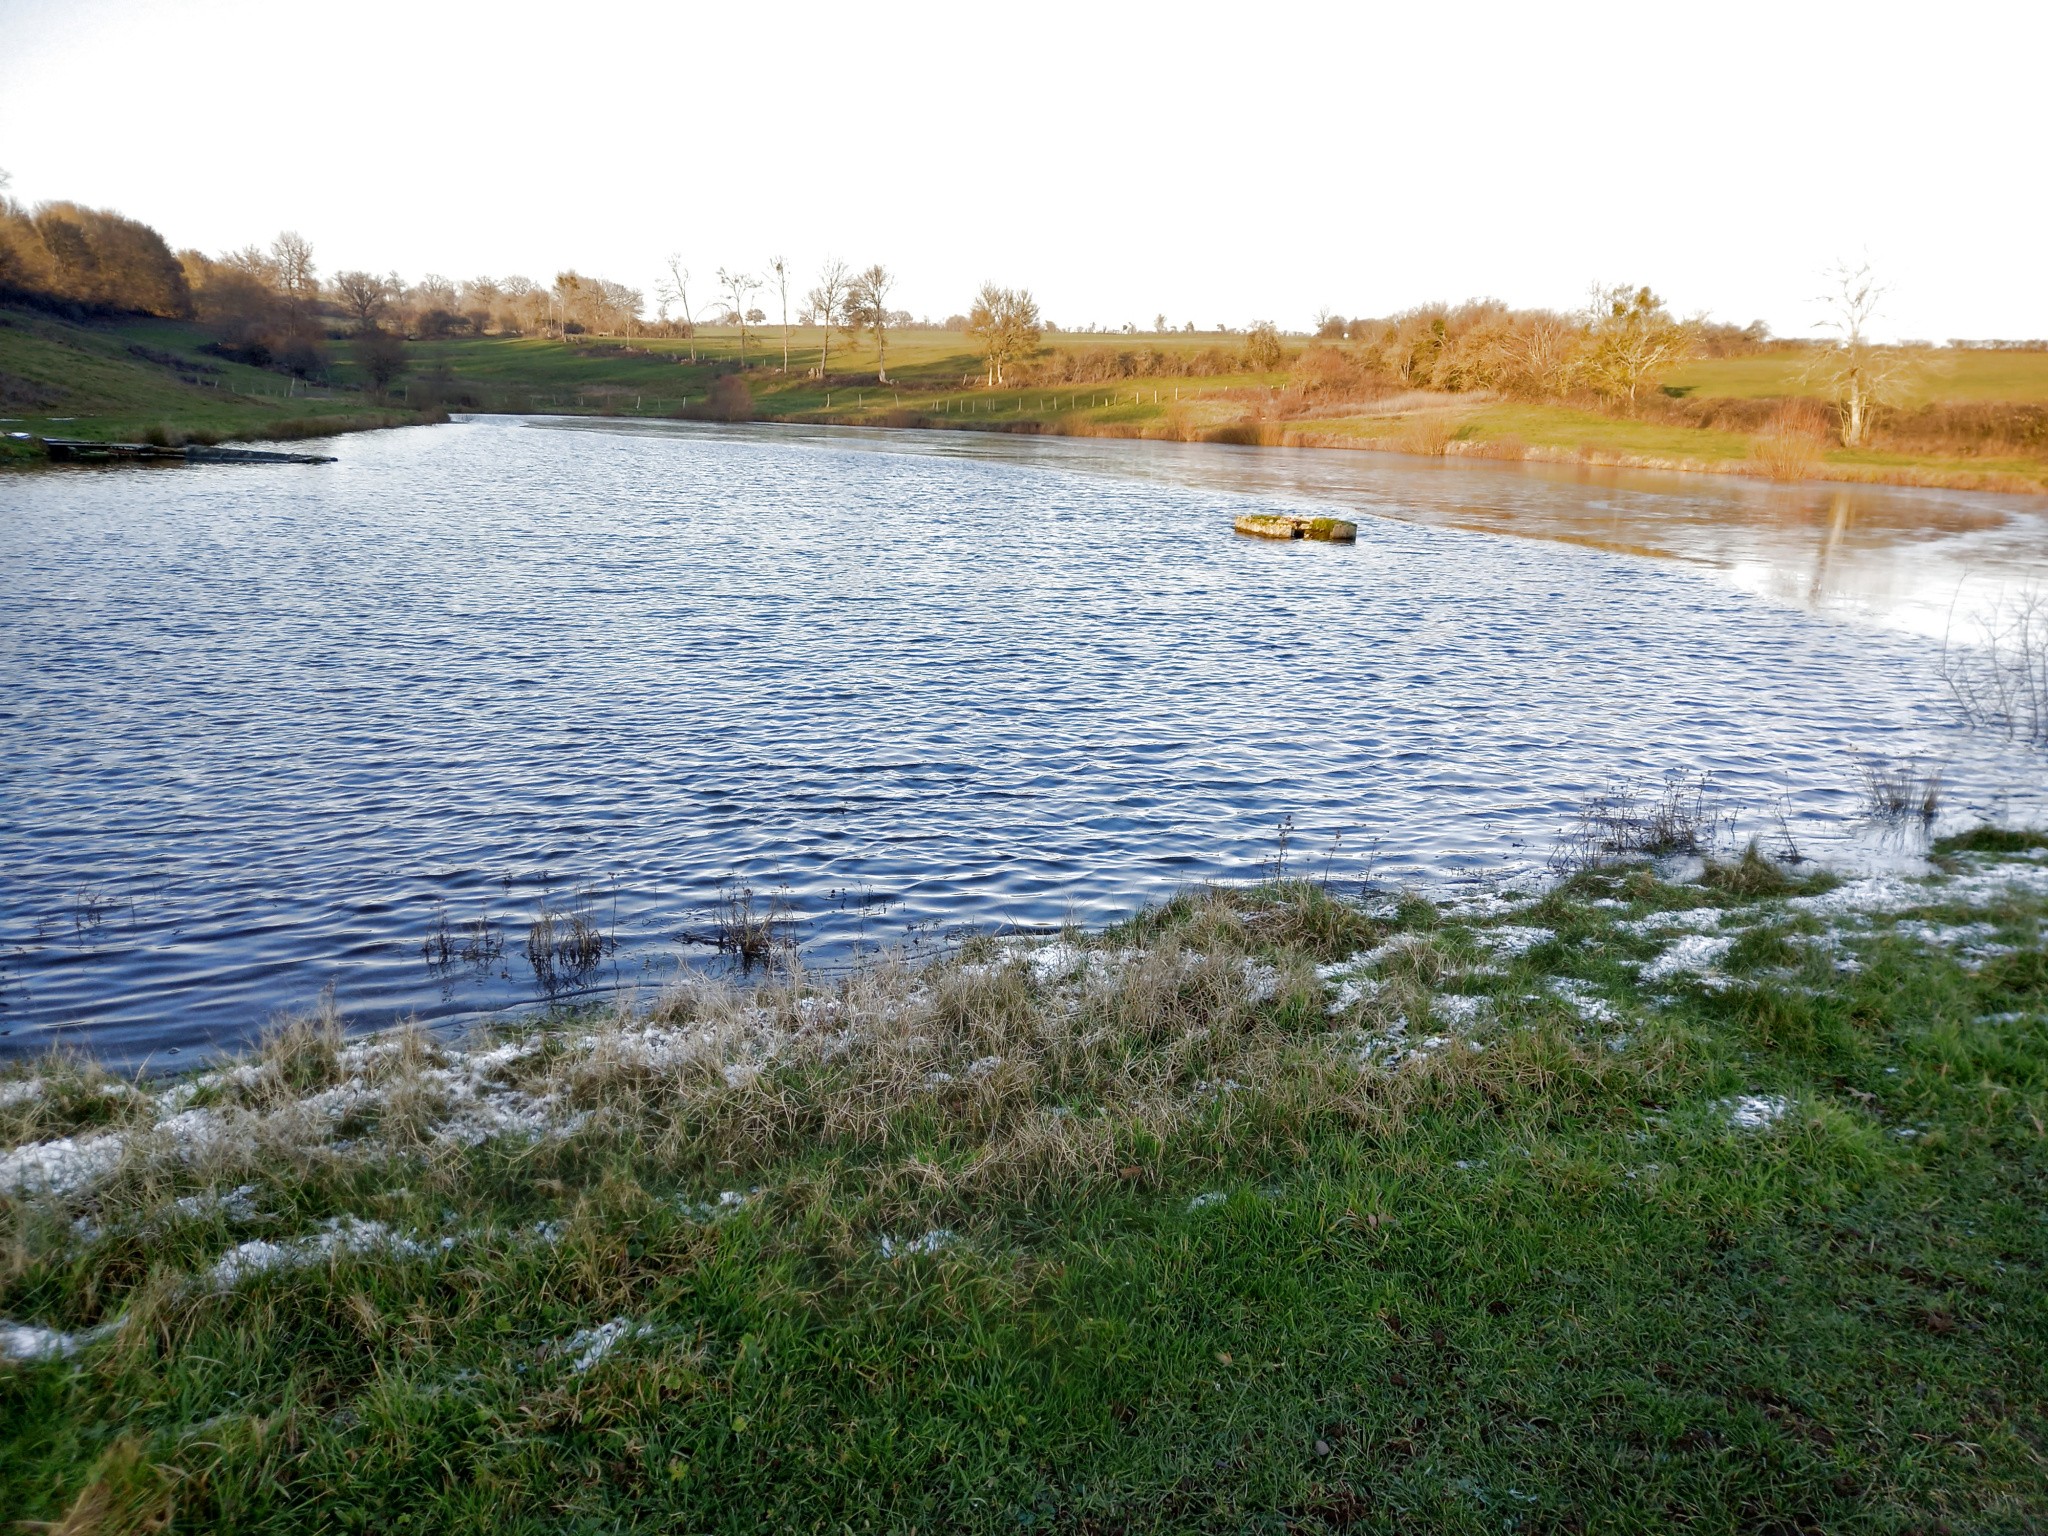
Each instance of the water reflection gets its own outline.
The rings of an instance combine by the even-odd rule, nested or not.
[[[1939,640],[1954,621],[1967,626],[2003,590],[2048,580],[2048,498],[1871,485],[1779,484],[1736,476],[1688,475],[1593,466],[1424,458],[1338,450],[1264,450],[1216,445],[786,428],[777,432],[879,451],[914,451],[1058,467],[1246,494],[1297,497],[1367,515],[1575,544],[1604,552],[1682,561],[1773,601]],[[587,422],[562,421],[558,430],[591,430]],[[623,430],[674,431],[664,424],[643,424]]]

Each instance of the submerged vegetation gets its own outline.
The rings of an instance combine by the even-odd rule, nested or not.
[[[330,1011],[283,1025],[252,1055],[176,1081],[120,1080],[79,1059],[46,1060],[0,1082],[0,1505],[76,1530],[692,1529],[1217,1530],[2027,1529],[2046,1522],[2048,979],[2048,838],[1988,830],[1942,845],[1937,879],[1832,882],[1748,854],[1677,885],[1641,861],[1597,862],[1544,893],[1342,899],[1313,881],[1188,894],[1100,935],[978,942],[934,967],[881,964],[830,982],[780,963],[759,986],[691,985],[652,1001],[555,1015],[461,1044],[416,1029],[351,1040]],[[1630,802],[1682,842],[1694,801],[1679,787]],[[724,926],[755,932],[758,906],[736,891]]]

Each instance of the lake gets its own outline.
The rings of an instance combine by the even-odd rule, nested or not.
[[[1940,635],[1986,593],[2048,576],[2048,515],[2038,500],[1332,453],[924,433],[491,418],[333,440],[334,465],[73,469],[0,478],[0,1053],[66,1040],[127,1063],[238,1041],[329,988],[355,1023],[451,1018],[663,984],[680,966],[725,964],[707,944],[735,886],[787,910],[809,965],[839,967],[878,947],[930,952],[971,931],[1106,921],[1194,881],[1255,879],[1278,862],[1338,881],[1445,886],[1537,873],[1588,793],[1613,779],[1708,771],[1733,838],[1784,836],[1838,863],[1912,856],[1913,841],[1863,824],[1859,765],[1872,756],[1942,767],[1947,821],[2044,815],[2042,754],[1964,727],[1940,682]],[[1360,520],[1356,546],[1274,544],[1232,534],[1237,512],[1307,503]],[[526,943],[541,912],[582,913],[604,953],[538,975]]]

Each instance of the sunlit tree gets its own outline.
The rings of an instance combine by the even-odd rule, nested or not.
[[[694,363],[698,360],[695,345],[695,324],[689,295],[690,271],[682,263],[679,254],[672,253],[667,260],[668,278],[657,291],[664,304],[674,303],[681,309],[683,330],[688,342],[689,359]]]
[[[1698,345],[1697,327],[1673,319],[1660,299],[1648,287],[1595,286],[1588,312],[1584,374],[1589,385],[1598,393],[1634,408],[1640,389],[1673,366],[1697,354]]]
[[[1855,266],[1840,261],[1828,271],[1829,287],[1817,300],[1827,309],[1823,327],[1835,333],[1833,341],[1814,354],[1806,370],[1808,381],[1823,386],[1840,411],[1842,443],[1851,448],[1864,443],[1873,409],[1895,403],[1912,370],[1912,357],[1899,348],[1875,343],[1869,333],[1887,291],[1867,261]]]
[[[807,296],[807,303],[813,319],[822,331],[818,376],[822,379],[827,376],[830,337],[834,326],[840,323],[851,280],[845,264],[837,258],[829,258],[821,268],[817,284],[811,288]]]
[[[747,333],[749,298],[761,285],[758,276],[743,270],[720,268],[717,275],[720,286],[727,298],[732,320],[739,325],[739,360],[743,369],[746,361]]]
[[[985,281],[977,295],[967,318],[967,332],[981,342],[988,369],[988,383],[993,386],[1003,383],[1005,366],[1036,350],[1042,337],[1038,307],[1029,290],[1004,288]]]
[[[877,373],[878,382],[886,384],[886,346],[887,332],[893,317],[887,306],[888,297],[896,282],[895,275],[878,262],[853,276],[844,308],[843,322],[848,330],[856,334],[866,332],[874,337],[878,352]]]

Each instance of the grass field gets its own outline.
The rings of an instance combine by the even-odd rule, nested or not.
[[[1457,453],[1787,475],[1784,465],[1761,463],[1757,438],[1747,433],[1556,404],[1501,401],[1484,395],[1417,395],[1321,415],[1288,399],[1288,373],[1136,377],[1095,384],[989,389],[971,339],[954,333],[905,330],[890,339],[888,387],[873,380],[874,347],[833,338],[830,387],[809,376],[818,359],[819,332],[805,327],[794,334],[790,374],[781,373],[779,333],[756,333],[746,376],[756,416],[766,419],[1365,448],[1432,454]],[[696,344],[700,362],[691,367],[682,341],[569,347],[542,340],[482,338],[415,345],[419,368],[453,386],[457,407],[671,416],[706,397],[716,372],[737,366],[738,339],[731,330],[705,329]],[[1819,444],[1803,450],[1789,477],[1882,480],[2025,492],[2048,490],[2048,456],[1978,451],[1902,453]],[[2048,361],[2036,353],[1944,353],[1917,377],[1912,388],[1926,399],[2032,401],[2048,399]],[[1693,363],[1667,381],[1680,397],[1750,398],[1811,393],[1796,357],[1775,355]],[[1046,338],[1049,348],[1180,352],[1241,346],[1238,337],[1182,334],[1165,336],[1061,335]]]
[[[367,425],[390,425],[420,420],[418,413],[366,399],[351,391],[308,388],[277,373],[223,360],[202,350],[212,335],[198,325],[174,321],[136,318],[81,326],[30,310],[0,306],[0,432],[118,441],[137,440],[152,432],[221,439],[297,437]],[[0,437],[0,460],[31,457],[28,447]]]
[[[830,381],[813,378],[823,335],[813,327],[796,329],[785,374],[778,329],[753,332],[744,377],[753,415],[761,419],[1361,448],[1762,474],[1777,478],[1862,479],[2036,493],[2048,490],[2048,452],[1959,442],[1949,451],[1850,450],[1818,440],[1784,456],[1751,432],[1692,426],[1649,409],[1634,418],[1579,406],[1418,392],[1331,408],[1289,396],[1287,373],[1133,377],[1103,383],[989,390],[971,337],[945,331],[901,330],[889,338],[890,385],[875,381],[873,343],[832,337]],[[171,321],[119,321],[79,327],[20,310],[0,311],[0,431],[126,439],[150,433],[247,437],[303,435],[329,427],[414,421],[441,409],[671,417],[703,407],[717,377],[737,367],[741,342],[733,329],[704,328],[692,350],[685,341],[481,337],[407,343],[408,372],[384,402],[369,399],[349,340],[332,342],[331,383],[309,394],[275,373],[222,362],[203,352],[204,331]],[[1912,381],[1916,400],[2030,406],[2048,399],[2048,353],[1940,352]],[[1664,382],[1687,402],[1809,393],[1797,355],[1775,354],[1689,363]],[[1180,354],[1213,348],[1235,353],[1242,339],[1222,334],[1123,335],[1066,333],[1047,336],[1048,349]],[[0,440],[0,455],[29,456],[27,445]]]
[[[1752,856],[1673,885],[1640,868],[1597,869],[1529,899],[1342,901],[1314,883],[1192,894],[1098,937],[973,946],[939,967],[676,993],[642,1014],[563,1016],[461,1047],[417,1033],[348,1042],[324,1019],[298,1021],[248,1060],[174,1082],[117,1082],[80,1063],[47,1063],[0,1085],[0,1514],[74,1531],[1129,1531],[2018,1532],[2048,1525],[2048,968],[2048,838],[1983,833],[1951,845],[1935,882],[1803,880]]]
[[[2048,352],[1942,349],[1927,354],[1902,391],[1902,404],[1913,405],[1950,401],[2048,402]],[[1777,352],[1751,356],[1697,360],[1680,366],[1661,381],[1671,390],[1708,397],[1754,398],[1812,393],[1812,384],[1803,377],[1804,361],[1800,354]]]

